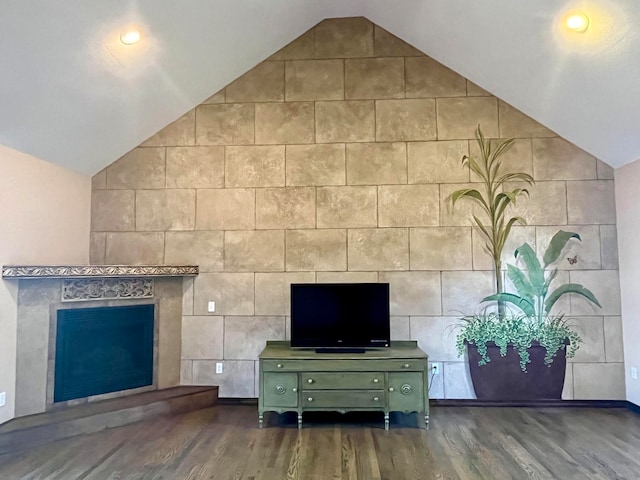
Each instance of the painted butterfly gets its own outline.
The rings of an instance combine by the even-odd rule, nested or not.
[[[572,258],[567,257],[567,261],[568,261],[570,265],[573,265],[577,263],[578,259],[577,260],[577,255],[576,255]]]

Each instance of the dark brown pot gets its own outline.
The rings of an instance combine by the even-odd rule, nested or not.
[[[471,376],[477,399],[500,401],[527,400],[560,400],[564,384],[566,365],[566,348],[559,350],[549,366],[545,365],[544,360],[546,348],[534,343],[528,350],[531,362],[526,365],[527,373],[523,372],[520,367],[520,356],[514,347],[508,345],[506,357],[500,357],[499,348],[494,342],[488,342],[487,347],[488,356],[491,361],[485,365],[479,366],[480,357],[476,345],[467,343],[468,359]],[[565,346],[569,343],[567,339]]]

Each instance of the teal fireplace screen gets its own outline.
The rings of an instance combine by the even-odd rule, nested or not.
[[[151,385],[153,380],[154,304],[126,306],[68,309],[60,309],[57,313],[57,323],[54,382],[54,402],[58,402]]]

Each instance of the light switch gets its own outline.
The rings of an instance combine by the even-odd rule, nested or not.
[[[208,312],[212,313],[215,312],[215,301],[209,301],[208,304]]]

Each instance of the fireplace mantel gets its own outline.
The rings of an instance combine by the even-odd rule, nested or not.
[[[197,276],[199,272],[199,267],[191,265],[141,265],[137,266],[117,265],[4,265],[2,269],[2,278],[9,280],[14,279],[19,280],[57,278],[67,279],[88,278],[106,278],[157,277],[174,277]]]

